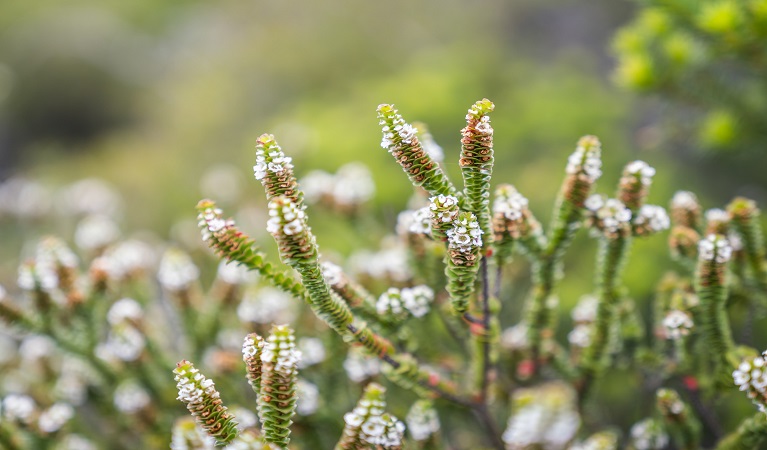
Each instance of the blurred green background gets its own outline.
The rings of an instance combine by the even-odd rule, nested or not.
[[[56,209],[58,190],[84,178],[102,178],[122,196],[119,221],[126,236],[141,230],[163,240],[184,241],[194,230],[194,205],[203,196],[214,196],[229,214],[241,213],[246,230],[259,237],[264,224],[262,187],[251,177],[256,136],[270,131],[293,158],[299,177],[314,168],[333,172],[347,162],[360,161],[370,167],[377,188],[365,226],[355,226],[322,211],[309,212],[321,247],[345,255],[361,248],[374,248],[382,235],[393,230],[396,213],[404,207],[413,190],[401,170],[381,147],[375,108],[379,103],[394,103],[408,121],[424,121],[445,152],[447,170],[458,180],[457,158],[465,111],[473,102],[486,96],[496,104],[494,116],[496,163],[494,183],[510,182],[529,198],[532,210],[546,224],[568,157],[580,135],[595,134],[602,140],[605,165],[598,191],[611,195],[624,163],[642,158],[658,170],[649,202],[666,206],[674,190],[696,191],[705,208],[721,207],[732,197],[743,193],[767,205],[767,188],[762,174],[767,165],[763,150],[747,157],[692,151],[662,137],[664,98],[636,98],[613,83],[616,60],[610,49],[616,30],[634,19],[637,5],[628,1],[520,0],[330,1],[186,1],[4,0],[0,11],[0,183],[24,178],[38,182],[40,191],[28,198],[30,214],[15,214],[0,194],[0,284],[12,286],[25,241],[52,232],[70,240],[76,219]],[[636,243],[625,282],[645,314],[656,283],[670,266],[664,236]],[[570,253],[566,279],[559,291],[564,313],[591,287],[594,246],[583,232]],[[619,385],[613,405],[633,418],[633,393]],[[209,173],[214,167],[240,188],[226,192]],[[526,295],[522,287],[510,296],[520,300]]]

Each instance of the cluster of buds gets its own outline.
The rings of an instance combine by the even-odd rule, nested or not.
[[[447,194],[455,194],[455,189],[450,183],[440,167],[424,149],[417,136],[417,129],[406,122],[393,106],[388,104],[382,104],[377,107],[379,121],[383,134],[381,146],[389,151],[407,174],[415,186],[422,186],[430,195]]]
[[[431,232],[435,239],[446,240],[448,231],[452,228],[453,223],[456,219],[460,211],[458,204],[458,200],[455,196],[449,195],[438,195],[430,198],[430,203],[429,208],[431,223]]]
[[[454,312],[460,314],[467,312],[468,308],[468,298],[474,290],[474,286],[479,266],[479,258],[482,245],[482,231],[475,216],[469,212],[461,212],[453,223],[453,228],[447,231],[448,243],[448,257],[445,272],[448,278],[447,289],[451,297]]]
[[[598,194],[590,196],[586,201],[584,205],[587,210],[587,224],[599,233],[608,239],[615,239],[629,236],[631,233],[631,221],[632,215],[631,210],[624,205],[619,199],[607,198]]]
[[[674,224],[680,226],[684,226],[690,228],[695,229],[700,225],[702,210],[699,201],[694,193],[687,191],[677,191],[672,198],[670,205],[671,217]]]
[[[466,116],[467,126],[462,129],[461,150],[459,162],[464,181],[464,192],[466,200],[466,209],[477,217],[480,229],[486,237],[484,246],[488,244],[492,237],[490,226],[490,211],[489,207],[490,195],[490,183],[494,161],[493,152],[493,131],[488,114],[494,110],[494,104],[486,98],[475,103],[468,111]]]
[[[669,339],[678,340],[689,334],[694,325],[693,319],[688,312],[678,309],[673,309],[668,311],[662,321],[665,336]]]
[[[636,236],[648,236],[659,232],[668,229],[670,225],[670,220],[666,211],[663,207],[656,205],[642,205],[636,213],[632,221],[633,231]]]
[[[619,182],[618,195],[618,199],[631,210],[636,210],[641,207],[648,194],[649,188],[652,182],[652,178],[655,174],[655,169],[644,162],[637,160],[626,165]]]
[[[703,261],[707,261],[714,264],[721,265],[729,261],[732,255],[732,247],[729,242],[724,236],[713,234],[709,234],[706,238],[701,240],[698,244],[698,251],[699,259]]]
[[[400,449],[404,435],[405,425],[395,417],[385,412],[386,405],[384,396],[386,388],[376,383],[370,383],[366,387],[360,400],[352,411],[344,415],[345,425],[342,436],[335,448],[341,450],[363,448],[368,445],[373,446],[380,446],[387,449]]]
[[[496,188],[492,211],[493,219],[494,246],[504,255],[510,253],[512,244],[518,240],[524,250],[535,255],[545,244],[545,238],[540,224],[528,207],[528,199],[518,192],[511,184],[501,184]]]
[[[397,230],[398,234],[403,235],[411,234],[430,237],[432,233],[431,227],[432,227],[431,211],[430,206],[428,206],[415,210],[408,210],[401,212],[398,217]]]
[[[306,223],[304,211],[287,197],[282,195],[272,198],[268,205],[270,218],[267,223],[267,231],[273,235],[278,245],[282,260],[287,264],[292,266],[307,261],[316,261],[318,257],[317,248],[314,237]]]
[[[43,295],[46,301],[52,301],[60,306],[70,306],[82,302],[82,292],[77,285],[78,277],[78,258],[64,242],[57,238],[49,236],[41,240],[37,245],[34,258],[19,267],[18,280],[18,286],[27,291],[35,291]]]
[[[257,139],[256,150],[256,163],[253,167],[255,178],[261,182],[264,187],[268,199],[283,195],[298,207],[302,209],[303,195],[299,188],[293,171],[292,158],[286,156],[282,149],[275,140],[273,135],[263,134]]]
[[[204,376],[191,362],[183,360],[178,363],[174,372],[179,394],[177,399],[184,403],[189,411],[195,418],[200,426],[205,429],[209,436],[215,438],[218,443],[227,444],[237,436],[237,423],[222,402],[219,392],[215,388],[213,381]]]
[[[434,294],[432,289],[425,285],[422,285],[411,288],[390,288],[380,296],[376,304],[376,308],[378,315],[388,321],[396,323],[405,319],[410,315],[419,318],[424,316],[429,311],[430,305],[434,298]]]
[[[577,207],[582,207],[593,185],[602,174],[601,167],[601,144],[596,136],[584,136],[579,140],[575,152],[569,157],[566,169],[567,177],[562,187],[562,194],[564,198]]]
[[[297,366],[302,354],[296,349],[294,333],[289,327],[274,325],[272,329],[270,335],[261,348],[258,347],[260,342],[250,336],[246,338],[243,348],[243,358],[253,358],[260,351],[261,366],[260,371],[260,389],[258,395],[258,410],[262,425],[262,432],[265,440],[282,448],[288,446],[292,418],[295,413],[297,397],[296,393],[297,373]],[[257,371],[256,365],[248,363],[248,377],[253,387],[257,374],[250,371]]]
[[[169,248],[162,257],[158,271],[158,280],[163,288],[170,292],[179,294],[188,291],[191,287],[199,278],[199,270],[187,253],[177,248]]]
[[[750,360],[744,360],[732,374],[733,380],[738,387],[740,391],[746,392],[747,395],[761,411],[767,413],[767,350],[760,355]]]

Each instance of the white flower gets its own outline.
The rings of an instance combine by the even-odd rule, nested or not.
[[[575,327],[568,335],[568,342],[575,347],[584,348],[588,346],[591,342],[593,330],[592,326],[588,324],[580,324]]]
[[[430,305],[434,298],[434,293],[432,289],[425,285],[421,285],[411,288],[405,288],[400,291],[400,296],[405,308],[415,317],[419,318],[424,316],[430,310]]]
[[[594,145],[589,145],[588,150],[583,144],[582,139],[574,152],[568,159],[568,164],[566,168],[566,173],[575,175],[580,174],[586,177],[587,180],[593,183],[601,176],[601,161],[600,156],[601,150],[598,142]]]
[[[372,180],[372,175],[366,166],[358,162],[353,162],[345,165],[338,169],[331,192],[336,203],[346,206],[354,206],[359,205],[371,199],[375,193],[375,186]]]
[[[18,421],[27,424],[31,423],[37,411],[37,407],[34,401],[30,396],[22,394],[9,394],[2,400],[2,411],[4,419],[11,421]]]
[[[648,418],[633,425],[630,431],[631,439],[636,450],[657,450],[666,448],[669,442],[669,437],[664,431],[662,425],[653,419]]]
[[[501,345],[505,348],[511,350],[516,350],[528,348],[529,342],[527,337],[528,335],[528,328],[523,322],[512,327],[505,329],[501,336]]]
[[[323,362],[326,358],[326,351],[321,339],[314,337],[303,337],[298,340],[298,348],[302,356],[302,357],[298,364],[298,368],[301,369]]]
[[[199,277],[199,270],[188,254],[177,248],[169,248],[164,254],[161,260],[157,275],[160,284],[166,289],[170,291],[181,291],[189,288]]]
[[[113,326],[125,321],[138,322],[143,320],[144,314],[142,307],[136,300],[129,298],[124,298],[115,302],[110,308],[107,314],[107,320],[109,324]]]
[[[675,209],[679,209],[692,210],[697,209],[699,205],[697,198],[695,194],[689,191],[677,191],[674,195],[671,201],[671,207]]]
[[[654,168],[650,166],[644,161],[637,160],[630,163],[625,167],[625,172],[638,178],[641,183],[646,186],[650,185],[652,181],[652,177],[654,176],[656,172]]]
[[[441,195],[435,196],[430,198],[430,203],[429,207],[431,212],[431,217],[433,221],[444,223],[452,222],[458,214],[458,201],[456,197],[451,195]]]
[[[322,268],[322,273],[327,283],[331,286],[336,286],[340,284],[344,281],[344,276],[343,271],[341,267],[331,262],[327,261],[323,261],[321,264]]]
[[[74,410],[69,404],[63,403],[56,403],[41,413],[38,419],[38,426],[43,433],[52,433],[57,431],[67,423],[74,415]]]
[[[643,205],[634,219],[634,225],[639,228],[645,228],[646,226],[648,232],[657,232],[668,229],[670,225],[670,220],[664,208],[656,205]]]
[[[583,295],[580,299],[576,306],[572,309],[571,316],[576,323],[593,322],[596,320],[596,316],[598,305],[598,299],[592,295]]]
[[[354,382],[359,383],[380,373],[380,363],[378,359],[374,357],[366,355],[361,351],[353,348],[348,352],[347,357],[344,361],[343,366],[349,378]]]
[[[448,243],[449,247],[463,253],[470,253],[482,246],[482,240],[481,236],[483,232],[479,227],[476,217],[472,213],[467,213],[469,214],[457,219],[453,223],[453,228],[447,231]]]
[[[493,214],[502,214],[507,220],[517,221],[523,218],[524,211],[528,210],[528,199],[521,194],[512,186],[506,185],[504,189],[499,189],[493,204]]]
[[[299,415],[306,416],[314,414],[317,410],[319,406],[319,388],[314,384],[301,378],[299,378],[296,385],[296,394],[298,398],[296,406],[296,411]]]
[[[119,228],[109,216],[93,214],[85,217],[79,222],[75,231],[75,242],[79,248],[86,250],[93,250],[105,247],[114,242],[119,238],[120,234]]]
[[[253,288],[247,289],[240,304],[238,305],[237,314],[240,320],[245,323],[249,322],[265,324],[272,323],[289,323],[295,320],[294,301],[291,296],[281,291],[271,287],[266,287],[261,289]]]
[[[427,206],[414,211],[412,211],[412,220],[408,228],[409,232],[414,234],[429,235],[431,234],[431,209]]]
[[[424,441],[440,430],[440,422],[436,411],[428,401],[416,401],[409,411],[406,417],[406,421],[408,430],[415,441]]]
[[[249,270],[247,266],[234,262],[230,262],[223,260],[219,264],[217,273],[217,277],[223,282],[234,285],[239,285],[254,282],[257,278],[256,272]]]
[[[116,408],[121,412],[128,414],[138,413],[149,405],[151,401],[149,394],[141,385],[134,381],[128,380],[120,383],[115,390],[113,402]]]
[[[675,340],[679,339],[683,336],[687,335],[694,324],[693,323],[692,319],[688,313],[678,310],[670,310],[664,318],[662,323],[666,331],[667,338]]]
[[[51,357],[56,349],[56,344],[54,340],[47,336],[43,335],[29,335],[23,339],[19,347],[18,353],[24,361],[35,361],[47,357]]]
[[[700,241],[698,245],[699,258],[710,261],[714,261],[721,264],[726,263],[731,258],[732,252],[732,248],[727,239],[721,236],[710,234],[708,236]]]
[[[706,211],[705,216],[707,222],[712,223],[718,223],[722,222],[726,223],[729,222],[730,218],[728,213],[722,209],[717,208],[713,208]]]
[[[405,310],[401,297],[400,290],[396,288],[390,288],[381,295],[376,303],[376,310],[379,315],[385,315],[402,316]]]
[[[295,338],[291,331],[284,326],[279,326],[280,332],[287,329],[288,333],[284,335],[276,332],[272,332],[264,345],[261,355],[261,361],[265,363],[270,363],[274,364],[274,371],[286,376],[295,373],[297,365],[302,356],[300,351],[296,349]]]

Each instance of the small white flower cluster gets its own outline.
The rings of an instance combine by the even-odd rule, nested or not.
[[[688,335],[694,324],[690,314],[681,310],[673,309],[667,313],[662,322],[667,340],[668,339],[677,340],[684,336]]]
[[[307,202],[314,203],[321,201],[328,201],[335,205],[343,208],[350,207],[356,207],[371,199],[375,193],[375,186],[372,180],[372,175],[366,166],[361,163],[353,162],[340,167],[335,175],[322,171],[316,170],[308,173],[305,177],[301,179],[300,184],[303,188]]]
[[[670,226],[670,220],[666,211],[663,207],[656,205],[642,205],[633,221],[634,226],[637,230],[638,234],[646,235],[662,231],[668,229]]]
[[[696,196],[693,192],[687,191],[677,191],[674,195],[671,200],[671,209],[695,210],[699,208],[699,204],[698,200]]]
[[[412,275],[408,260],[408,250],[399,239],[387,238],[382,243],[381,249],[377,252],[373,252],[366,250],[358,251],[351,255],[348,266],[356,269],[356,274],[368,276],[374,279],[379,279],[390,280],[393,282],[405,282],[410,279]]]
[[[630,431],[631,441],[635,450],[657,450],[666,448],[669,443],[669,436],[664,430],[662,424],[656,420],[651,418],[647,418],[633,425]]]
[[[482,236],[483,232],[480,228],[476,218],[472,213],[468,213],[453,221],[453,228],[447,231],[448,243],[449,248],[456,250],[461,253],[473,253],[474,250],[482,246]]]
[[[424,235],[428,236],[431,235],[431,210],[429,206],[427,206],[411,212],[411,217],[412,219],[408,228],[409,233]]]
[[[171,450],[216,450],[215,438],[209,436],[202,428],[195,424],[194,420],[190,417],[185,417],[177,422],[173,425],[170,447]]]
[[[430,133],[419,133],[420,139],[421,144],[423,149],[434,161],[439,162],[444,161],[444,152],[441,146],[435,141]]]
[[[296,371],[297,365],[301,358],[301,352],[296,349],[295,338],[292,331],[286,325],[276,326],[274,331],[270,335],[267,340],[262,351],[261,358],[262,362],[274,364],[274,371],[286,376],[293,375]]]
[[[343,269],[339,266],[334,263],[327,261],[322,261],[321,264],[321,270],[324,278],[327,283],[331,286],[337,286],[341,285],[344,281],[344,276]]]
[[[572,346],[580,348],[585,348],[589,346],[591,342],[592,338],[593,330],[593,325],[590,323],[583,323],[581,324],[577,324],[568,334],[568,340]]]
[[[238,422],[237,429],[241,432],[247,429],[256,427],[258,424],[258,416],[249,409],[239,406],[234,406],[229,409],[232,415],[236,417]]]
[[[114,394],[113,401],[114,405],[120,412],[128,414],[134,414],[140,412],[150,404],[151,400],[149,394],[140,384],[133,380],[127,380],[120,383],[117,387]]]
[[[144,313],[142,307],[136,300],[129,298],[122,298],[113,304],[108,311],[107,316],[107,320],[110,325],[115,326],[123,322],[140,323],[144,318]]]
[[[175,380],[177,383],[178,395],[177,399],[185,403],[190,410],[200,410],[206,400],[219,398],[221,396],[216,389],[213,380],[209,379],[196,368],[189,364],[185,367],[180,366],[174,370],[175,376]]]
[[[436,223],[449,223],[453,222],[459,213],[458,204],[458,200],[455,196],[449,195],[441,195],[435,196],[430,198],[430,216],[432,221]]]
[[[208,242],[220,233],[226,230],[226,229],[234,226],[234,221],[230,219],[223,219],[222,216],[223,212],[220,208],[217,207],[213,208],[208,208],[198,214],[198,226],[200,227],[202,239],[204,242]]]
[[[649,186],[652,182],[652,177],[656,174],[656,170],[643,161],[638,160],[629,163],[625,168],[624,173],[631,176],[635,177],[641,184],[645,186]]]
[[[110,279],[119,281],[136,274],[148,271],[154,266],[157,256],[154,249],[147,243],[139,240],[131,239],[117,244],[109,248],[100,256],[94,259],[91,264],[91,269],[104,271]]]
[[[409,411],[406,417],[407,428],[410,434],[415,441],[424,441],[433,435],[439,432],[440,428],[440,422],[436,411],[428,400],[420,400],[415,402]]]
[[[391,287],[380,296],[376,303],[376,310],[379,315],[386,316],[390,315],[396,318],[402,319],[408,314],[404,306],[401,298],[400,289]]]
[[[596,319],[598,304],[598,298],[592,295],[583,295],[571,312],[571,316],[574,322],[579,323],[594,322]]]
[[[616,435],[611,432],[600,432],[591,436],[583,442],[576,443],[569,447],[569,450],[618,450],[618,440]]]
[[[621,201],[611,198],[606,198],[599,194],[595,194],[586,199],[584,206],[588,209],[588,216],[593,227],[601,232],[607,237],[616,237],[630,230],[630,223],[632,216],[631,212]]]
[[[596,181],[602,174],[601,167],[601,149],[599,145],[590,145],[588,150],[580,141],[578,146],[574,152],[568,159],[568,163],[566,169],[566,174],[577,175],[584,175],[588,181],[592,183]]]
[[[744,391],[747,395],[754,403],[760,411],[767,413],[767,350],[760,355],[754,358],[750,361],[744,360],[732,374],[734,382],[739,388],[740,391]]]
[[[576,395],[572,388],[562,382],[554,382],[531,388],[519,389],[514,392],[512,399],[512,414],[502,438],[508,450],[525,450],[534,446],[539,446],[548,450],[562,450],[574,437],[580,425],[581,421],[576,408]]]
[[[430,311],[430,305],[434,299],[434,291],[429,287],[425,285],[420,285],[410,288],[403,288],[400,293],[401,298],[404,303],[405,308],[416,318],[421,318]]]
[[[167,290],[173,292],[183,291],[190,288],[193,283],[199,279],[199,270],[187,253],[177,248],[169,248],[163,255],[160,264],[157,275],[159,281],[162,287]]]
[[[96,214],[102,214],[107,216],[114,217],[118,215],[122,206],[122,199],[116,188],[105,181],[97,178],[87,178],[75,182],[61,189],[56,196],[55,207],[61,213],[67,215]]]
[[[0,216],[6,215],[13,216],[23,219],[30,218],[37,218],[48,214],[52,201],[50,191],[40,183],[32,180],[21,177],[13,177],[0,183]]]
[[[57,238],[51,237],[45,237],[37,246],[33,260],[20,266],[17,281],[19,287],[25,290],[32,290],[39,287],[42,291],[53,294],[52,299],[58,303],[65,302],[62,294],[56,291],[60,286],[61,281],[59,277],[60,269],[73,270],[78,267],[78,258],[66,244]]]
[[[35,418],[38,411],[36,403],[30,396],[23,394],[8,394],[2,401],[2,417],[6,420],[13,422],[19,422],[25,424],[31,424]]]
[[[89,384],[94,384],[98,378],[91,368],[79,359],[71,357],[64,357],[62,361],[60,370],[54,386],[54,392],[57,398],[65,401],[70,404],[78,406],[83,404],[87,399],[88,392],[87,391]]]
[[[301,369],[323,362],[326,358],[326,351],[321,339],[316,337],[303,337],[298,340],[298,348],[302,356],[298,363],[298,368]]]
[[[88,251],[97,250],[105,247],[115,242],[120,236],[120,232],[119,228],[112,218],[105,215],[98,214],[94,214],[85,217],[78,223],[75,232],[74,237],[76,245],[81,249]]]
[[[490,117],[487,115],[483,115],[479,120],[479,121],[475,127],[475,130],[479,133],[485,135],[492,135],[494,131],[490,123]],[[470,120],[480,114],[480,111],[473,107],[468,110],[467,118],[465,119]]]
[[[398,146],[400,142],[406,144],[412,144],[418,130],[414,127],[406,122],[393,106],[388,113],[382,113],[380,109],[386,105],[379,105],[379,123],[382,127],[382,135],[381,147],[391,152]]]
[[[385,404],[383,401],[375,399],[371,400],[361,399],[353,411],[344,415],[344,420],[348,427],[358,431],[360,439],[364,442],[373,445],[379,445],[385,448],[396,446],[401,446],[405,429],[405,425],[395,417],[384,412]]]
[[[59,444],[56,448],[56,450],[97,450],[96,446],[93,442],[82,436],[77,434],[68,434],[59,440]]]
[[[295,318],[294,302],[290,295],[271,287],[258,288],[254,286],[248,288],[245,292],[241,301],[237,308],[237,315],[241,322],[248,323],[250,322],[263,324],[276,323],[291,323]]]
[[[143,333],[127,322],[123,322],[112,327],[105,342],[98,344],[95,350],[96,356],[108,362],[119,361],[129,362],[137,360],[142,354],[145,348],[146,342],[146,338]]]
[[[25,361],[37,361],[44,358],[51,358],[56,350],[56,342],[51,338],[49,336],[32,334],[25,337],[19,345],[18,354]]]
[[[302,378],[298,378],[296,385],[296,394],[297,398],[296,411],[300,416],[308,416],[313,414],[319,409],[319,400],[320,400],[318,387],[314,384]]]
[[[358,383],[362,382],[379,374],[381,369],[379,359],[375,357],[366,354],[361,350],[356,347],[352,347],[349,351],[343,365],[348,377],[354,382]]]
[[[729,223],[730,219],[729,214],[725,210],[717,208],[713,208],[705,211],[705,217],[706,221],[710,224],[715,223]]]
[[[283,171],[293,169],[292,158],[285,155],[281,148],[274,140],[274,136],[268,135],[265,144],[260,140],[256,147],[256,163],[253,167],[254,175],[257,180],[262,180],[269,172],[280,175]]]
[[[524,213],[528,208],[529,201],[511,185],[507,185],[505,189],[497,191],[493,206],[493,214],[501,214],[507,219],[513,221],[518,221],[522,219]]]
[[[228,284],[235,285],[239,285],[251,283],[255,281],[257,277],[256,272],[250,270],[244,265],[234,262],[227,262],[226,260],[222,260],[218,267],[217,278]]]
[[[501,346],[506,349],[511,350],[524,350],[529,346],[528,335],[528,329],[527,325],[523,323],[518,324],[504,330],[501,336]]]
[[[730,260],[732,253],[732,247],[725,237],[713,234],[709,234],[706,238],[700,240],[698,246],[699,258],[703,260],[712,261],[721,264],[725,263]]]
[[[58,402],[41,412],[38,419],[38,427],[42,433],[53,433],[61,429],[74,415],[74,410],[71,405],[62,402]]]
[[[281,204],[273,200],[269,202],[268,206],[270,219],[267,222],[267,231],[273,235],[277,236],[283,234],[290,236],[297,234],[304,231],[305,227],[304,223],[305,219],[305,215],[304,211],[300,209],[293,203],[289,201],[285,204]]]

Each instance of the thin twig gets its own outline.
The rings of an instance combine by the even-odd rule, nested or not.
[[[480,395],[480,401],[485,405],[487,400],[487,392],[489,387],[490,361],[490,345],[489,341],[490,325],[489,289],[487,259],[483,257],[480,262],[480,267],[482,283],[481,302],[482,300],[482,320],[483,330],[485,334],[482,345],[482,355],[483,359],[482,376],[482,381]]]
[[[485,426],[488,432],[487,434],[491,444],[497,450],[505,450],[505,445],[501,438],[501,434],[495,422],[491,416],[485,404],[476,404],[476,406],[472,409],[477,417],[478,421]]]

